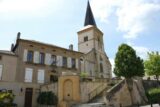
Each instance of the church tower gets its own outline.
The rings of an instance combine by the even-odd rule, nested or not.
[[[84,53],[83,60],[83,62],[81,64],[81,71],[87,72],[88,75],[92,77],[109,78],[113,77],[112,76],[111,69],[111,65],[109,60],[105,52],[104,47],[103,38],[103,34],[101,30],[99,29],[98,28],[95,21],[91,8],[89,1],[88,1],[86,13],[85,19],[84,26],[79,32],[78,30],[78,51]]]
[[[104,51],[103,38],[103,34],[97,27],[92,11],[90,5],[89,0],[88,3],[86,13],[84,25],[84,29],[83,27],[78,33],[78,50],[83,53],[87,53],[91,51],[93,49],[94,49],[98,50],[102,52]]]

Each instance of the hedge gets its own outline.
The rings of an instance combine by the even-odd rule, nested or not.
[[[151,89],[147,92],[147,96],[151,104],[152,103],[160,103],[160,88],[155,88]]]

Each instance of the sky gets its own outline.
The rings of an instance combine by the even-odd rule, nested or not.
[[[61,47],[68,48],[69,44],[74,44],[74,50],[78,50],[78,39],[77,32],[82,28],[84,23],[85,15],[87,4],[87,0],[0,0],[0,50],[10,50],[11,44],[15,43],[17,34],[19,32],[21,32],[21,38],[35,40],[56,45]],[[104,34],[103,38],[104,40],[105,50],[113,66],[114,66],[114,59],[119,45],[123,43],[127,43],[135,49],[137,54],[138,55],[145,60],[147,57],[147,52],[154,51],[160,51],[160,0],[90,0],[91,7],[96,21],[97,26]]]

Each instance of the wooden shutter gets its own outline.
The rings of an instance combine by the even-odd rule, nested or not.
[[[0,80],[2,80],[2,75],[3,67],[4,66],[0,65]]]
[[[76,67],[78,70],[79,66],[79,59],[76,59]]]
[[[71,61],[71,57],[69,57],[67,58],[67,62],[68,66],[67,64],[68,68],[70,68],[72,67]]]
[[[40,52],[36,51],[34,53],[34,63],[39,63],[39,53]]]
[[[25,82],[32,82],[33,69],[29,68],[26,68],[25,71]]]
[[[28,50],[26,49],[24,49],[23,61],[26,62],[27,60],[27,56]]]
[[[51,58],[51,54],[47,53],[45,55],[45,64],[47,65],[51,65],[51,60],[50,62]]]
[[[62,64],[62,56],[57,56],[57,66],[60,66],[61,68]]]
[[[45,71],[43,69],[39,69],[38,71],[37,82],[40,83],[44,83],[44,75]]]

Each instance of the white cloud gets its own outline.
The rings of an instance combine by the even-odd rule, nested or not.
[[[115,77],[115,74],[113,72],[115,64],[114,59],[113,58],[109,58],[109,60],[112,66],[112,76]]]
[[[141,46],[133,46],[133,47],[136,51],[137,55],[141,57],[142,59],[146,59],[147,57],[147,52],[151,52],[150,51],[148,48]]]
[[[137,38],[140,34],[141,33],[149,29],[149,27],[156,27],[154,26],[150,26],[151,23],[148,22],[154,20],[155,17],[159,17],[158,16],[160,12],[160,4],[159,0],[100,0],[102,1],[96,0],[92,0],[91,3],[93,11],[94,11],[95,17],[99,18],[102,21],[108,21],[108,18],[112,15],[116,15],[118,19],[118,23],[117,30],[118,30],[124,33],[123,37],[127,39],[132,39]],[[153,23],[157,25],[156,21]],[[154,16],[154,17],[151,16],[155,15]]]
[[[42,16],[42,17],[46,15],[47,14],[48,14],[52,11],[56,11],[57,8],[62,7],[64,6],[59,6],[60,4],[63,5],[62,0],[1,0],[0,3],[0,17],[4,19],[8,19],[20,17],[27,17],[25,16],[33,17]]]

